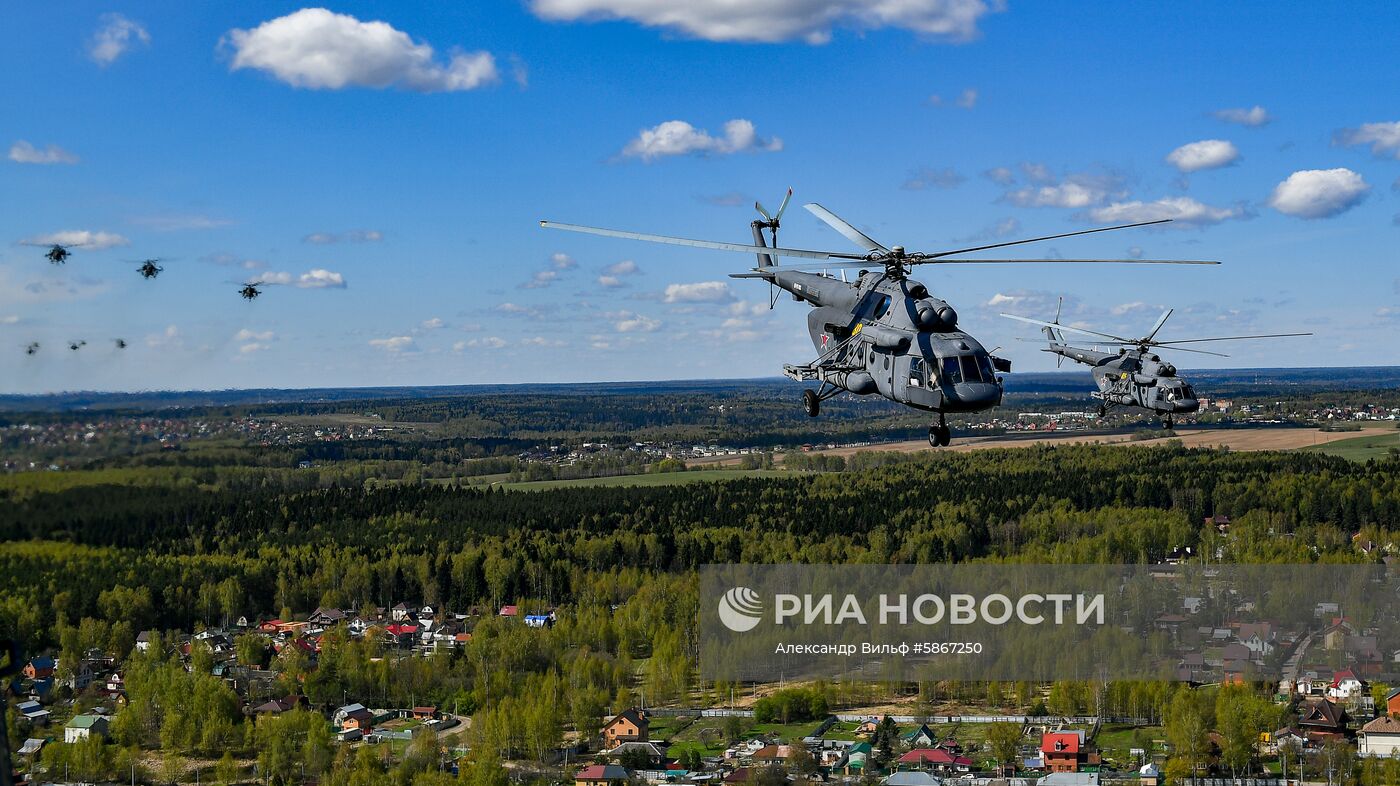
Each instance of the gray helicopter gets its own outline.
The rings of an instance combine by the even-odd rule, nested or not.
[[[999,373],[1010,372],[1010,361],[992,355],[973,336],[961,330],[954,307],[908,276],[915,265],[936,264],[1097,263],[1128,264],[1219,264],[1211,261],[1118,259],[966,259],[953,256],[1009,246],[1160,223],[1166,220],[1114,226],[932,253],[907,252],[903,246],[883,246],[819,204],[806,204],[806,209],[862,249],[860,254],[780,248],[776,236],[792,192],[790,188],[778,211],[772,215],[756,202],[761,219],[751,222],[754,245],[698,240],[541,221],[541,227],[612,237],[756,254],[758,265],[748,272],[730,274],[733,278],[761,279],[811,306],[807,327],[817,355],[809,364],[784,366],[784,374],[795,381],[817,381],[817,390],[803,390],[805,413],[817,417],[821,402],[845,392],[861,395],[877,394],[916,409],[938,414],[938,423],[929,427],[928,438],[933,447],[946,446],[952,437],[945,414],[985,411],[1000,405],[1004,391]],[[840,280],[825,270],[877,266],[880,270],[861,269],[855,281]],[[777,257],[811,260],[790,266],[778,265]]]
[[[1099,400],[1099,415],[1104,416],[1112,407],[1135,408],[1145,410],[1161,418],[1162,426],[1171,430],[1176,416],[1195,413],[1199,408],[1199,401],[1193,388],[1186,380],[1178,376],[1176,367],[1151,350],[1156,347],[1169,347],[1176,351],[1227,357],[1221,353],[1178,346],[1183,344],[1252,339],[1307,336],[1312,333],[1290,333],[1158,341],[1154,338],[1174,311],[1168,308],[1145,337],[1125,338],[1091,330],[1062,325],[1058,307],[1055,319],[1049,322],[1003,313],[1003,317],[1040,326],[1049,344],[1045,351],[1057,355],[1057,366],[1065,358],[1093,367],[1090,371],[1099,390],[1091,396]],[[1103,339],[1102,344],[1118,346],[1117,351],[1109,352],[1071,346],[1065,343],[1063,332],[1072,332]]]

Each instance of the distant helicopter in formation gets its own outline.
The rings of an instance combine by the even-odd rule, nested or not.
[[[1158,341],[1154,338],[1174,311],[1168,308],[1146,336],[1139,338],[1126,338],[1086,329],[1061,325],[1058,307],[1055,319],[1049,322],[1003,313],[1002,317],[1040,326],[1049,344],[1045,351],[1058,355],[1057,364],[1065,358],[1090,366],[1098,391],[1090,394],[1100,402],[1099,413],[1103,417],[1113,407],[1143,409],[1159,417],[1164,428],[1172,429],[1175,416],[1195,413],[1199,408],[1199,401],[1193,388],[1186,380],[1178,376],[1176,367],[1151,350],[1155,347],[1169,347],[1176,351],[1227,357],[1221,353],[1181,347],[1182,344],[1269,338],[1311,336],[1311,332],[1236,336]],[[1078,333],[1106,340],[1098,343],[1120,346],[1115,353],[1071,346],[1065,343],[1063,332]]]
[[[37,353],[40,348],[40,344],[37,342],[32,342],[26,346],[26,355],[33,355]]]
[[[260,295],[261,291],[258,287],[262,285],[261,280],[244,284],[240,290],[240,295],[245,299],[251,301]]]
[[[137,270],[143,278],[150,280],[155,278],[165,269],[156,263],[163,261],[159,259],[146,259],[140,265]]]
[[[123,349],[127,348],[128,344],[125,340],[120,338],[115,339],[115,344],[118,349]]]
[[[88,343],[84,340],[77,340],[69,343],[69,347],[71,351],[76,351],[85,346]]]
[[[804,409],[809,416],[818,416],[821,402],[847,391],[859,395],[876,393],[895,402],[938,415],[938,422],[928,428],[930,445],[948,446],[951,436],[945,414],[985,411],[999,405],[1004,391],[999,373],[1011,371],[1010,361],[990,354],[976,339],[959,328],[957,312],[946,301],[932,295],[926,286],[907,277],[915,264],[1103,263],[1122,264],[1219,264],[1212,261],[1117,259],[966,259],[952,256],[1034,242],[1162,223],[1167,220],[1136,223],[931,253],[907,252],[903,246],[884,246],[815,202],[805,208],[863,250],[857,254],[783,248],[777,245],[778,228],[792,194],[791,188],[773,215],[755,202],[761,218],[750,223],[754,245],[672,237],[541,221],[542,227],[620,238],[756,254],[757,267],[730,277],[762,279],[812,307],[808,315],[808,331],[818,356],[808,364],[784,366],[785,375],[797,381],[819,381],[817,390],[803,390]],[[861,268],[880,265],[881,271],[861,270],[854,283],[802,268]],[[815,261],[786,266],[776,264],[777,256]]]
[[[70,246],[66,246],[54,243],[45,254],[45,258],[51,263],[57,265],[64,264],[72,254],[70,250]]]

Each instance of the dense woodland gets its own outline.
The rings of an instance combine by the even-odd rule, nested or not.
[[[127,657],[139,630],[186,631],[248,617],[299,616],[320,605],[356,609],[407,601],[462,611],[518,601],[526,610],[558,607],[559,624],[536,631],[484,615],[465,649],[426,657],[394,657],[377,642],[328,633],[317,665],[240,638],[240,661],[261,663],[281,674],[278,689],[305,691],[316,709],[355,699],[380,706],[434,703],[474,715],[466,776],[485,786],[502,783],[501,759],[539,760],[568,730],[591,734],[605,714],[632,705],[642,693],[649,703],[721,701],[728,688],[695,680],[696,567],[722,562],[1153,562],[1183,545],[1239,562],[1355,561],[1364,558],[1350,546],[1357,531],[1382,542],[1400,526],[1400,473],[1395,462],[1361,464],[1322,455],[1187,450],[1169,441],[1150,448],[1067,446],[957,453],[859,453],[834,471],[680,486],[592,487],[530,492],[383,481],[368,464],[292,470],[268,466],[124,467],[55,473],[23,473],[0,477],[0,630],[13,631],[30,652],[51,651],[70,663],[92,648]],[[334,783],[432,781],[433,751],[406,752],[390,772],[381,761],[332,747],[320,712],[292,713],[265,724],[245,722],[227,685],[206,673],[197,656],[190,672],[158,646],[128,666],[129,704],[112,729],[116,745],[83,753],[83,746],[57,746],[52,756],[89,757],[93,771],[113,772],[144,748],[180,755],[259,757],[268,772],[286,776],[308,765]],[[1058,712],[1108,710],[1177,722],[1170,710],[1182,689],[1159,684],[1057,685],[1048,695]],[[919,685],[927,701],[960,697],[1021,709],[1044,700],[1031,686]],[[869,686],[831,685],[793,704],[769,700],[762,712],[785,717],[874,698]],[[1179,709],[1207,729],[1221,723],[1212,698]],[[1231,536],[1223,542],[1203,518],[1219,512],[1233,517]],[[1244,732],[1275,722],[1271,709],[1254,702]],[[283,747],[278,723],[293,728],[301,743]]]

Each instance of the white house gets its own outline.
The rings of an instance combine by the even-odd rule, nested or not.
[[[1400,754],[1400,721],[1388,716],[1381,716],[1367,723],[1359,732],[1358,751],[1361,756],[1392,757]]]
[[[74,743],[88,739],[90,735],[95,734],[101,737],[106,737],[108,728],[108,722],[106,718],[98,715],[85,714],[76,716],[65,726],[65,743]]]

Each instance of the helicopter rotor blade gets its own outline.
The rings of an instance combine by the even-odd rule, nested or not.
[[[1175,310],[1169,307],[1162,315],[1151,330],[1143,340],[1143,343],[1152,343],[1152,340],[1173,312]]]
[[[1282,337],[1296,337],[1313,336],[1312,332],[1299,333],[1267,334],[1256,335],[1234,336],[1204,338],[1155,342],[1150,342],[1158,346],[1174,346],[1179,344],[1221,341],[1273,338]]]
[[[1172,222],[1171,218],[1084,230],[993,244],[952,250],[930,254],[931,257],[940,257],[1023,244],[1116,230],[1166,223]]]
[[[855,244],[869,252],[888,253],[889,249],[868,236],[818,203],[809,203],[803,206],[816,217],[840,233]]]
[[[1074,332],[1097,337],[1109,339],[1113,342],[1134,345],[1139,342],[1118,336],[1080,328],[1004,313],[999,313],[1002,317],[1060,331]]]
[[[1172,347],[1173,351],[1191,352],[1193,353],[1210,355],[1220,357],[1231,357],[1227,354],[1202,350],[1179,347]]]
[[[1201,260],[1166,260],[1144,259],[950,259],[937,257],[923,259],[915,258],[908,260],[906,264],[1079,264],[1122,264],[1177,265],[1219,265],[1219,261]]]
[[[754,204],[756,210],[766,221],[773,222],[774,219],[757,200]]]
[[[772,220],[776,221],[780,221],[788,205],[793,194],[793,190],[790,186],[783,199],[777,212]]]
[[[539,226],[546,228],[643,241],[754,254],[758,253],[778,256],[804,258],[820,260],[838,259],[853,260],[865,260],[862,255],[785,248],[691,239],[559,223],[542,220]]]

